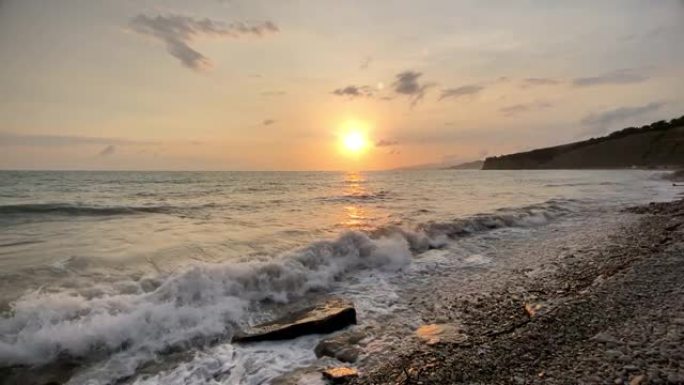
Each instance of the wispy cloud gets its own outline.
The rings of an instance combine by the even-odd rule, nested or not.
[[[259,37],[280,31],[278,27],[271,21],[253,22],[237,22],[228,24],[206,18],[202,19],[197,19],[187,16],[174,14],[151,16],[141,14],[131,19],[129,24],[133,31],[144,35],[151,36],[165,43],[167,52],[179,60],[185,66],[194,70],[201,71],[209,69],[212,65],[211,60],[189,46],[196,38],[207,37],[221,37],[238,38],[244,36],[254,36]]]
[[[503,107],[499,109],[502,114],[509,117],[517,115],[522,113],[550,108],[553,106],[551,103],[543,101],[536,101],[538,102],[526,103],[522,103]]]
[[[395,146],[399,144],[400,143],[396,140],[388,139],[381,139],[383,140],[378,140],[375,144],[376,147],[386,147]]]
[[[454,98],[455,99],[467,96],[472,96],[477,94],[483,90],[485,86],[478,85],[472,84],[474,85],[467,85],[455,88],[446,89],[442,90],[439,100],[450,98]]]
[[[369,86],[359,86],[352,85],[337,89],[330,93],[340,96],[346,96],[351,98],[362,97],[369,97],[373,96],[373,88]]]
[[[587,115],[581,121],[581,123],[589,128],[589,129],[584,132],[587,134],[595,134],[604,133],[611,125],[625,122],[629,119],[634,119],[658,110],[667,103],[661,102],[653,102],[640,106],[635,106],[621,107]]]
[[[624,69],[622,70],[618,70],[602,74],[597,76],[585,77],[581,77],[573,79],[572,84],[577,87],[582,87],[612,84],[626,84],[642,82],[649,78],[645,75],[637,72],[631,69]]]
[[[83,145],[152,145],[159,144],[159,142],[147,141],[139,141],[116,138],[108,138],[81,136],[47,135],[32,135],[13,133],[0,132],[0,146],[60,146]]]
[[[423,73],[412,71],[404,71],[395,76],[395,81],[393,84],[393,88],[396,93],[409,96],[411,100],[411,104],[414,105],[421,100],[422,100],[425,94],[426,90],[435,85],[435,83],[421,83],[419,80]]]
[[[555,85],[562,83],[558,80],[550,78],[527,78],[522,80],[522,87],[525,88],[534,87],[536,86]]]

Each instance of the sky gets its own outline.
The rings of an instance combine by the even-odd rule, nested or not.
[[[369,170],[398,168],[422,164],[452,164],[598,136],[621,128],[684,115],[684,0],[607,0],[598,1],[498,0],[182,0],[0,0],[0,169],[231,170]],[[343,135],[349,131],[361,131],[369,145],[355,154],[342,148]]]

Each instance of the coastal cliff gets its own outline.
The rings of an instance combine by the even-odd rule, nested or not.
[[[668,121],[661,121],[638,128],[630,127],[610,134],[606,136],[568,144],[501,156],[486,158],[482,170],[501,169],[581,169],[604,168],[653,167],[681,167],[684,163],[684,116]]]

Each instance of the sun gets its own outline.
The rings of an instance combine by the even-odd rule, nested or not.
[[[358,131],[347,132],[343,137],[343,145],[346,150],[352,153],[359,153],[363,151],[367,146],[367,140],[364,134]]]
[[[358,121],[346,121],[344,127],[340,135],[340,146],[343,151],[349,154],[360,154],[366,151],[370,146],[369,141],[366,135],[367,128],[366,125]]]

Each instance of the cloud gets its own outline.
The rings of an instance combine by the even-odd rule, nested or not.
[[[399,144],[400,143],[396,140],[387,140],[384,139],[377,141],[375,144],[376,147],[386,147],[395,146]]]
[[[113,155],[116,151],[116,146],[109,144],[111,145],[108,145],[103,149],[99,152],[99,156],[108,156]]]
[[[466,96],[472,96],[478,93],[484,89],[484,87],[480,85],[466,85],[460,87],[442,90],[439,100],[442,100],[448,98],[454,98],[454,99]]]
[[[133,31],[143,35],[151,36],[165,43],[167,52],[179,60],[185,66],[197,71],[203,71],[209,69],[212,65],[211,60],[189,46],[196,38],[207,37],[223,37],[238,38],[244,36],[254,36],[259,37],[280,31],[272,21],[255,22],[253,23],[239,22],[228,24],[206,18],[202,19],[197,19],[187,16],[174,14],[151,16],[141,14],[131,19],[129,24]]]
[[[88,145],[155,145],[160,143],[149,141],[141,141],[113,138],[105,138],[81,136],[47,135],[34,135],[0,132],[0,146],[44,146],[48,147],[53,146]]]
[[[633,119],[658,110],[666,104],[663,102],[653,102],[642,106],[622,107],[596,113],[592,113],[584,117],[581,121],[582,124],[591,128],[584,133],[591,134],[604,133],[609,126],[625,121],[629,119]]]
[[[351,98],[362,97],[369,97],[373,96],[373,91],[372,87],[368,86],[357,86],[351,85],[346,87],[337,89],[331,92],[332,94],[340,96],[347,96]]]
[[[537,102],[517,104],[503,107],[499,109],[502,114],[509,117],[522,113],[537,110],[545,109],[549,108],[553,106],[551,103],[543,101],[537,101]]]
[[[411,104],[414,105],[423,98],[427,89],[435,85],[434,83],[420,83],[419,80],[423,73],[412,71],[405,71],[395,75],[396,79],[393,84],[394,90],[396,93],[409,96],[412,100]]]
[[[597,76],[589,77],[582,77],[573,79],[572,84],[577,87],[581,87],[612,84],[626,84],[642,82],[648,79],[648,77],[633,70],[629,69],[624,69],[602,74]]]
[[[527,78],[522,80],[522,87],[525,88],[537,86],[552,85],[556,85],[560,83],[560,81],[554,79],[548,78]]]
[[[265,126],[271,125],[277,122],[275,121],[277,120],[271,119],[266,119],[261,123]]]

